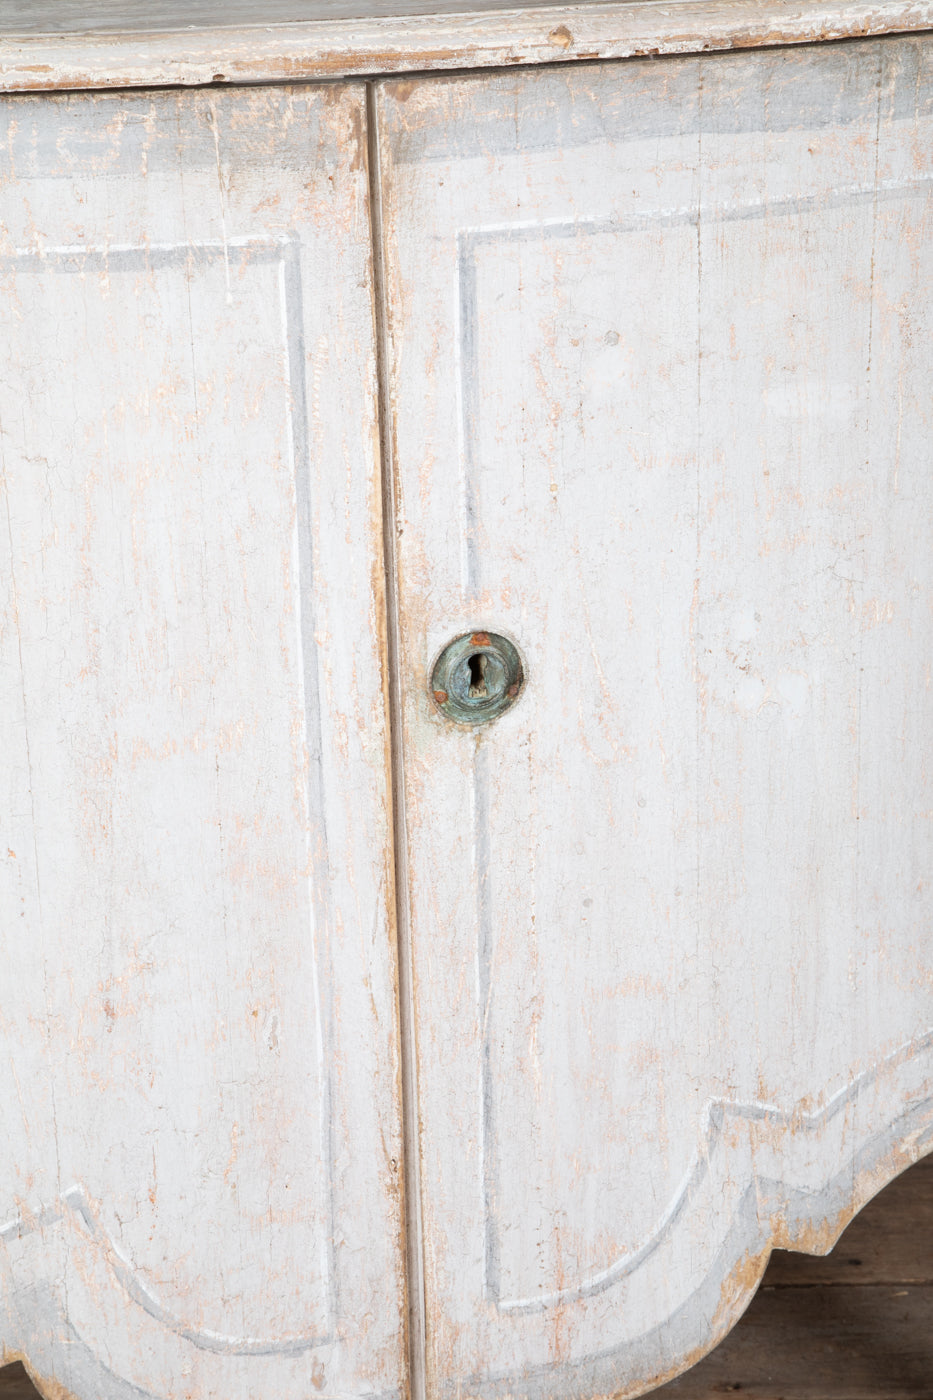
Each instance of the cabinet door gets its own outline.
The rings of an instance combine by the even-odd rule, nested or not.
[[[396,1395],[403,1384],[397,1031],[382,639],[381,530],[362,88],[323,88],[10,99],[1,104],[0,347],[2,750],[2,1133],[3,1343],[55,1393],[90,1400],[194,1396],[204,1400],[305,1400],[314,1395]]]
[[[933,765],[933,419],[930,396],[933,283],[933,44],[920,39],[385,84],[378,98],[397,512],[409,871],[419,1091],[428,1367],[433,1394],[511,1397],[638,1393],[696,1360],[738,1319],[774,1245],[822,1253],[867,1197],[933,1143]],[[431,699],[433,660],[452,637],[501,633],[523,656],[525,688],[499,719],[475,727],[448,719]]]

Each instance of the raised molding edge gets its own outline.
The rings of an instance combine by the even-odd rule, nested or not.
[[[614,3],[539,6],[493,12],[310,21],[292,24],[140,34],[0,36],[0,93],[239,83],[274,83],[384,74],[709,52],[933,30],[933,0],[695,0],[627,0]]]

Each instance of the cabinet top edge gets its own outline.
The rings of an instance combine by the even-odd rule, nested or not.
[[[89,16],[87,6],[63,2],[28,5],[21,0],[0,0],[0,93],[289,82],[574,61],[713,52],[933,30],[933,0],[599,0],[573,4],[552,0],[523,7],[499,8],[504,0],[484,0],[466,11],[461,0],[271,0],[258,17],[255,0],[224,6],[225,25],[210,22],[217,0],[203,0],[182,10],[171,0],[141,17],[135,0],[113,0]]]

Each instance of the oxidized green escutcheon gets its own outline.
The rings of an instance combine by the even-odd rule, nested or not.
[[[443,714],[457,723],[475,725],[493,720],[513,704],[521,692],[524,682],[524,672],[518,651],[509,640],[498,634],[478,631],[459,637],[447,645],[434,665],[431,681],[431,690],[434,701]]]

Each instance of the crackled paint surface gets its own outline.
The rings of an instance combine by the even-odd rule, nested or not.
[[[890,41],[780,52],[384,85],[379,102],[398,529],[406,795],[420,1109],[429,1387],[438,1394],[534,1396],[637,1393],[698,1357],[740,1315],[772,1244],[826,1250],[856,1205],[931,1142],[933,1070],[931,663],[933,636],[933,477],[929,345],[933,291],[933,50],[928,41]],[[498,722],[471,733],[447,724],[425,696],[431,660],[450,637],[479,627],[511,637],[525,658],[525,693]]]
[[[928,30],[933,26],[933,0],[679,0],[668,0],[662,5],[639,0],[589,0],[569,4],[554,0],[517,6],[513,0],[311,0],[157,0],[141,8],[136,0],[99,0],[90,12],[84,0],[0,0],[0,91],[280,82],[391,73],[563,63],[587,60],[731,50]]]
[[[334,89],[6,100],[0,109],[0,454],[3,966],[0,1210],[4,1346],[81,1400],[142,1395],[224,1397],[395,1394],[403,1387],[396,1000],[382,655],[381,522],[361,90]]]
[[[308,1396],[635,1396],[700,1357],[741,1315],[773,1245],[824,1252],[867,1197],[933,1144],[932,774],[933,491],[929,337],[933,286],[933,44],[892,39],[805,49],[380,83],[367,95],[364,85],[5,98],[0,106],[0,652],[2,940],[9,987],[0,1016],[0,1342],[55,1400],[308,1400]],[[513,707],[482,730],[448,723],[429,691],[433,663],[451,638],[493,632],[517,646],[525,679]],[[567,63],[580,56],[583,15],[562,27],[556,7],[547,43]],[[748,5],[713,8],[741,45]]]

